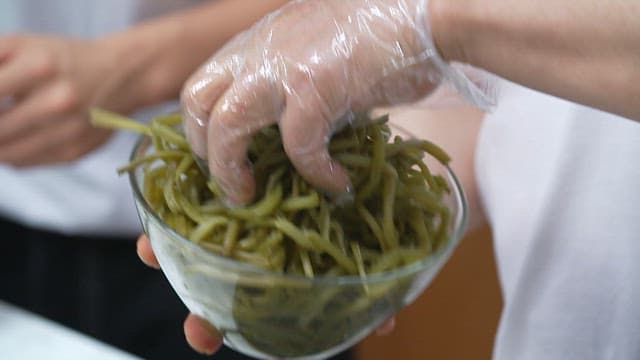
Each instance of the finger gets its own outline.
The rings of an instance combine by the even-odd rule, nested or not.
[[[138,239],[136,245],[136,251],[139,257],[144,264],[155,269],[160,269],[159,263],[154,253],[149,240],[145,234],[142,234]]]
[[[96,129],[91,127],[86,117],[82,115],[75,115],[70,117],[59,119],[48,119],[47,123],[42,123],[5,143],[0,143],[0,162],[9,163],[15,166],[32,166],[72,161],[76,159],[105,142],[109,137],[111,133],[102,129]]]
[[[0,116],[0,144],[4,143],[35,127],[42,126],[42,122],[46,121],[50,118],[58,118],[76,108],[79,99],[77,94],[71,85],[65,82],[53,82],[38,89]]]
[[[392,317],[389,319],[376,330],[376,334],[380,336],[384,336],[388,335],[392,333],[395,327],[395,317]]]
[[[45,53],[38,51],[26,51],[13,55],[15,56],[6,55],[6,61],[0,67],[0,97],[9,96],[25,92],[31,89],[43,80],[51,77],[55,72],[55,64],[53,59]]]
[[[189,314],[185,321],[183,326],[186,339],[189,344],[193,349],[202,354],[211,355],[218,351],[222,345],[222,340],[220,335],[214,327],[204,320],[192,314]]]
[[[22,167],[38,165],[42,165],[55,162],[55,157],[57,152],[56,145],[60,145],[60,143],[70,141],[66,133],[70,130],[76,130],[68,126],[63,119],[54,118],[50,118],[45,122],[39,123],[23,131],[15,133],[13,137],[7,139],[3,142],[0,142],[0,162],[10,164],[14,166]]]
[[[236,82],[228,92],[220,99],[211,115],[208,132],[208,161],[210,172],[227,197],[228,202],[234,205],[243,205],[248,203],[252,200],[255,193],[255,182],[248,162],[247,153],[248,147],[253,135],[261,129],[275,123],[282,108],[283,98],[279,89],[266,79],[259,79],[254,76],[245,76],[243,81]]]
[[[217,63],[213,63],[204,66],[197,72],[186,82],[181,94],[181,100],[183,108],[183,120],[185,129],[185,133],[194,153],[203,159],[207,159],[207,131],[210,115],[214,105],[229,87],[233,79],[229,72]]]
[[[292,163],[300,174],[310,183],[338,201],[345,200],[352,195],[353,190],[346,170],[337,162],[331,158],[327,147],[333,130],[332,115],[324,110],[320,100],[312,99],[308,101],[296,99],[292,101],[288,101],[280,125],[284,148]]]
[[[9,35],[0,37],[0,63],[1,63],[10,58],[15,51],[20,40],[18,35]]]
[[[68,121],[74,123],[69,125],[70,129],[66,131],[71,134],[61,136],[59,141],[54,144],[55,148],[55,162],[65,162],[74,161],[84,156],[105,144],[111,137],[115,133],[111,130],[99,128],[94,128],[89,122],[88,117],[82,116],[82,120],[69,119]],[[64,138],[68,139],[66,142],[62,140]],[[81,124],[77,122],[82,121]]]

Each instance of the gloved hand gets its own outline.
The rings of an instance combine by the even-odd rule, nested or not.
[[[251,136],[265,126],[278,122],[281,130],[285,151],[298,171],[312,184],[335,197],[351,191],[349,179],[345,170],[329,156],[327,144],[333,132],[350,120],[349,113],[377,106],[416,101],[429,93],[445,80],[451,80],[463,93],[482,104],[482,92],[461,74],[440,59],[431,38],[428,19],[428,0],[298,0],[290,3],[235,38],[196,72],[185,85],[182,95],[187,136],[196,154],[208,160],[209,170],[232,204],[245,204],[251,201],[255,191],[255,184],[246,155]]]

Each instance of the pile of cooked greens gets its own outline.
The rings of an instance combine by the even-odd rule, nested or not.
[[[450,160],[445,152],[429,141],[392,137],[386,118],[369,119],[367,114],[358,114],[355,122],[363,126],[345,128],[334,135],[329,145],[330,154],[347,169],[355,190],[354,202],[337,205],[309,184],[297,173],[284,152],[279,131],[276,126],[265,128],[254,137],[249,149],[249,155],[257,185],[257,200],[251,205],[239,209],[225,206],[218,188],[198,167],[185,136],[179,129],[183,119],[178,115],[159,116],[147,125],[101,110],[93,110],[94,125],[140,132],[152,138],[153,151],[121,168],[118,172],[126,172],[144,166],[143,197],[161,219],[178,233],[209,251],[279,273],[300,274],[310,277],[325,275],[355,275],[364,276],[397,268],[422,259],[446,241],[450,212],[441,200],[444,193],[449,191],[445,179],[440,175],[432,174],[423,159],[429,154],[444,164]]]

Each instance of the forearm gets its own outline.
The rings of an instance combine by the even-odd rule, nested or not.
[[[270,11],[274,10],[286,2],[285,0],[212,0],[181,12],[142,23],[125,31],[110,35],[98,41],[112,50],[112,55],[110,61],[117,62],[120,70],[110,79],[105,91],[119,92],[118,101],[110,107],[120,111],[129,111],[139,107],[157,103],[177,97],[184,81],[195,69],[233,36],[247,27]]]
[[[445,59],[466,62],[528,87],[631,118],[640,120],[640,28],[640,2],[623,0],[597,0],[549,2],[508,0],[498,1],[476,0],[432,0],[430,4],[430,17],[434,39]]]

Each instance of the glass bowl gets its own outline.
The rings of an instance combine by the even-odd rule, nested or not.
[[[448,259],[461,239],[466,225],[467,207],[465,197],[459,181],[449,167],[434,161],[428,164],[433,173],[442,175],[452,191],[443,198],[451,213],[448,241],[426,258],[405,267],[386,272],[369,275],[365,278],[350,276],[308,278],[303,276],[274,273],[211,253],[172,230],[154,213],[142,195],[143,173],[141,167],[129,174],[135,201],[141,222],[163,271],[176,293],[191,312],[207,320],[221,332],[225,344],[234,350],[259,359],[324,359],[349,348],[371,333],[387,319],[412,302],[422,293]],[[131,161],[142,156],[152,147],[148,137],[140,137],[131,156]]]

